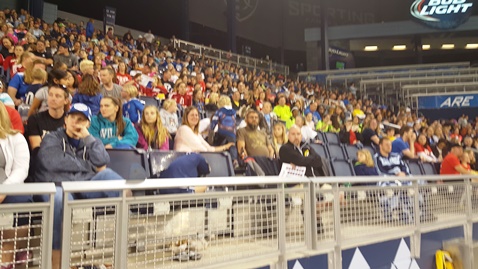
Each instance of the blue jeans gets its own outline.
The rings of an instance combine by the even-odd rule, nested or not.
[[[56,186],[56,193],[54,199],[54,212],[53,235],[53,250],[61,250],[62,234],[63,205],[63,190],[60,186]],[[105,192],[101,191],[100,192],[86,193],[79,193],[69,194],[69,200],[82,199],[93,199],[102,198],[119,197],[120,193],[116,191]],[[108,167],[95,175],[90,181],[115,180],[122,180],[123,178],[115,172]],[[50,201],[49,200],[48,196],[43,196],[38,199],[42,202]]]
[[[3,200],[2,204],[6,204],[25,203],[33,203],[33,201],[32,196],[24,195],[26,196],[8,196]],[[23,226],[29,224],[29,221],[28,212],[20,212],[14,214],[14,220],[13,227]],[[22,216],[26,216],[24,217],[19,217],[19,215]]]

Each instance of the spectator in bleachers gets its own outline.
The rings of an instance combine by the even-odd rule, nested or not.
[[[450,145],[450,150],[449,152],[443,160],[441,165],[440,174],[441,175],[468,175],[473,174],[468,170],[463,167],[460,160],[461,159],[463,154],[464,154],[463,149],[463,148],[460,144],[454,143]]]
[[[4,185],[19,184],[24,182],[28,174],[30,156],[27,143],[23,135],[16,130],[12,129],[12,122],[11,122],[5,106],[0,102],[0,184]],[[14,267],[21,266],[22,261],[26,259],[28,253],[20,249],[26,248],[27,241],[21,239],[28,237],[28,228],[23,229],[17,228],[14,230],[3,227],[2,232],[1,258],[2,268],[13,268],[13,262],[17,262]],[[27,203],[33,202],[32,196],[12,196],[0,195],[0,204]],[[28,217],[21,217],[19,216],[13,225],[13,227],[28,225],[30,221]]]
[[[72,55],[69,51],[69,47],[66,43],[62,43],[59,47],[58,52],[53,56],[54,62],[55,63],[59,62],[64,63],[67,67],[68,69],[77,70],[78,70],[78,60],[76,56]]]
[[[159,178],[196,178],[200,177],[205,176],[210,173],[210,167],[204,157],[199,154],[193,153],[189,154],[183,155],[174,160],[168,167],[168,168],[160,172]],[[197,186],[193,188],[186,187],[182,188],[176,188],[164,189],[158,190],[160,194],[190,193],[199,192],[204,192],[206,188]]]
[[[97,82],[96,78],[89,74],[83,74],[82,81],[79,85],[78,92],[72,99],[72,104],[78,103],[82,103],[86,105],[90,108],[93,115],[97,115],[100,110],[100,102],[102,98],[100,91],[99,83]]]
[[[171,136],[174,138],[179,127],[179,123],[177,111],[177,105],[175,101],[171,99],[168,99],[163,102],[162,110],[161,108],[160,112],[161,118],[163,124],[166,128]]]
[[[48,75],[46,71],[40,68],[35,68],[32,72],[32,79],[33,79],[32,83],[28,87],[25,99],[25,104],[31,106],[33,102],[36,93],[39,89],[45,85],[47,78]]]
[[[234,146],[234,143],[230,142],[220,146],[211,146],[207,143],[199,132],[199,115],[198,110],[194,106],[190,106],[185,110],[182,121],[182,125],[178,129],[174,141],[174,150],[182,152],[220,152],[228,150],[230,147]]]
[[[122,88],[119,84],[113,83],[113,79],[115,74],[114,70],[111,68],[102,68],[100,72],[100,79],[101,81],[100,92],[103,96],[104,97],[113,97],[121,100],[121,94]]]
[[[275,151],[267,133],[263,130],[258,130],[259,122],[259,115],[257,111],[251,109],[246,112],[245,121],[247,127],[240,128],[237,132],[237,142],[238,154],[243,158],[250,156],[253,157],[257,156],[266,157],[273,159],[275,155]]]
[[[42,112],[48,110],[48,105],[49,87],[45,86],[39,89],[38,89],[29,110],[28,115],[29,117],[38,112]],[[61,70],[53,69],[48,75],[48,85],[59,85],[64,86],[68,84],[68,79],[71,74],[67,72]],[[69,104],[68,102],[65,106],[64,110],[67,111]],[[68,100],[71,101],[71,95],[68,95]]]
[[[352,129],[353,125],[352,119],[350,114],[345,120],[345,124],[344,125],[339,133],[339,135],[341,143],[347,144],[350,145],[354,145],[358,143],[360,138],[360,133],[357,132]]]
[[[69,94],[66,88],[61,85],[52,85],[48,87],[48,98],[47,96],[48,107],[46,111],[40,112],[29,117],[27,125],[26,134],[28,138],[31,150],[33,150],[39,146],[43,138],[46,134],[63,126],[65,113],[65,107],[69,102]]]
[[[372,119],[368,122],[369,123],[364,125],[364,128],[362,132],[362,137],[363,141],[362,142],[364,146],[378,146],[379,144],[379,139],[380,141],[378,130],[379,126],[376,119]]]
[[[436,162],[438,161],[434,154],[433,153],[431,148],[429,144],[426,137],[423,133],[418,136],[417,142],[416,140],[415,143],[415,149],[417,156],[421,160],[425,162]]]
[[[171,94],[171,99],[175,100],[177,104],[182,106],[184,108],[188,107],[192,105],[192,97],[187,92],[186,83],[178,80],[175,85],[174,90]]]
[[[46,49],[45,42],[41,40],[38,40],[36,44],[36,50],[32,53],[36,56],[43,59],[44,63],[49,66],[49,65],[53,65],[53,57],[51,52]]]
[[[127,72],[127,67],[125,62],[119,62],[118,65],[118,71],[116,74],[118,81],[120,86],[123,86],[128,82],[132,80],[132,78]]]
[[[290,107],[286,105],[286,96],[284,95],[280,95],[278,98],[278,103],[274,108],[273,112],[277,115],[278,119],[282,120],[282,121],[286,122],[290,121],[291,117],[293,116],[291,111]]]
[[[21,45],[16,45],[14,48],[14,53],[8,56],[4,59],[4,63],[3,65],[5,70],[10,70],[10,77],[13,77],[16,73],[24,71],[24,67],[21,65],[20,60],[21,55],[24,53],[24,47]]]
[[[135,125],[136,130],[138,133],[138,142],[137,147],[142,148],[146,150],[170,150],[170,145],[169,141],[170,135],[167,130],[163,125],[158,108],[150,105],[145,107],[143,113],[140,124]]]
[[[210,134],[214,134],[217,125],[217,131],[214,136],[213,146],[220,146],[225,145],[229,143],[234,143],[234,145],[229,148],[229,152],[235,165],[239,164],[238,163],[238,157],[236,145],[236,111],[232,107],[231,102],[229,97],[225,95],[221,95],[219,99],[218,104],[219,109],[215,113],[212,118],[209,128],[210,128]]]
[[[388,138],[384,137],[379,140],[379,152],[376,153],[374,157],[377,168],[380,175],[396,176],[401,177],[405,177],[411,174],[408,167],[404,162],[400,154],[392,152],[392,144]]]
[[[142,114],[144,109],[144,105],[141,101],[136,98],[138,95],[138,90],[135,86],[131,84],[128,84],[123,87],[122,94],[122,98],[125,102],[123,104],[123,116],[130,119],[132,123],[137,124],[135,123],[139,123]]]
[[[279,158],[281,163],[286,163],[299,166],[306,167],[305,175],[308,177],[312,177],[323,176],[325,175],[322,158],[306,143],[302,142],[301,129],[296,125],[292,125],[289,130],[288,137],[288,141],[280,149],[279,154]]]
[[[127,118],[123,117],[122,110],[122,105],[119,99],[109,96],[105,96],[101,99],[100,106],[100,113],[92,118],[90,127],[89,128],[89,132],[95,137],[99,138],[103,143],[107,149],[112,148],[135,148],[138,141],[138,134],[130,120]]]
[[[356,175],[359,176],[377,176],[379,175],[375,164],[370,152],[367,150],[362,149],[358,151],[357,152],[357,160],[354,165],[354,170]]]
[[[284,124],[280,122],[277,122],[273,127],[272,137],[272,141],[276,156],[279,156],[279,152],[282,145],[286,144],[288,140],[287,141],[287,137],[286,128]]]
[[[87,74],[92,75],[94,76],[95,74],[94,64],[92,61],[88,60],[82,60],[79,65],[80,73],[83,75]],[[96,80],[96,77],[95,78]]]
[[[409,159],[413,159],[416,158],[415,147],[416,136],[414,131],[412,127],[408,126],[403,126],[400,130],[400,137],[396,138],[392,143],[392,152],[395,153],[401,154],[403,158]]]
[[[110,160],[107,152],[101,141],[89,133],[88,128],[92,116],[89,108],[85,104],[78,103],[73,105],[69,113],[65,118],[65,128],[61,128],[46,135],[41,144],[38,154],[38,162],[34,174],[35,181],[40,182],[51,182],[60,183],[64,181],[86,181],[115,180],[123,179],[117,173],[106,167]],[[63,193],[62,188],[58,186],[55,194],[53,243],[53,268],[59,268],[61,251],[61,225],[63,205]],[[86,199],[108,197],[115,197],[119,196],[119,192],[100,192],[76,194],[69,199]],[[42,200],[49,200],[47,198],[42,197]]]
[[[20,105],[22,102],[22,98],[24,99],[29,86],[33,81],[31,76],[33,69],[33,65],[34,55],[29,52],[24,52],[20,58],[21,65],[25,67],[24,73],[18,73],[10,80],[8,88],[8,93],[13,100],[16,106]]]
[[[14,42],[12,38],[8,34],[4,36],[3,35],[1,42],[2,40],[2,47],[0,51],[0,53],[3,57],[3,59],[5,59],[9,56],[14,53]]]
[[[259,125],[261,129],[265,130],[268,135],[272,137],[273,128],[278,121],[277,116],[273,111],[272,113],[272,106],[270,102],[266,101],[263,105],[262,114],[260,118],[260,122]]]
[[[314,126],[319,121],[322,119],[318,111],[317,110],[318,106],[316,102],[312,102],[309,106],[304,112],[305,116],[306,115],[310,113],[312,114],[312,119],[314,123]]]
[[[432,151],[435,157],[437,158],[438,162],[442,162],[444,157],[446,157],[448,153],[447,140],[446,140],[442,138],[440,139],[439,139],[437,143],[432,147]]]

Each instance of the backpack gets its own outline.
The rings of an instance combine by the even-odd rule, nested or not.
[[[437,250],[435,255],[436,265],[436,269],[454,269],[453,262],[453,261],[449,252],[442,250]]]

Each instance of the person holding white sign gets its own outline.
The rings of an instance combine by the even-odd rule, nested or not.
[[[279,153],[280,162],[292,164],[298,166],[303,166],[307,168],[305,174],[307,177],[326,176],[324,161],[307,143],[303,143],[302,140],[301,129],[296,125],[292,125],[289,131],[288,138],[288,142],[281,147]]]

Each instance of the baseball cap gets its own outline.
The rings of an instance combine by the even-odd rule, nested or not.
[[[76,103],[74,104],[73,104],[69,112],[68,111],[68,115],[75,113],[80,113],[84,115],[90,122],[92,114],[90,108],[86,105],[82,103]]]
[[[62,48],[67,48],[68,49],[69,48],[67,44],[66,43],[62,43],[58,46],[64,47]]]

